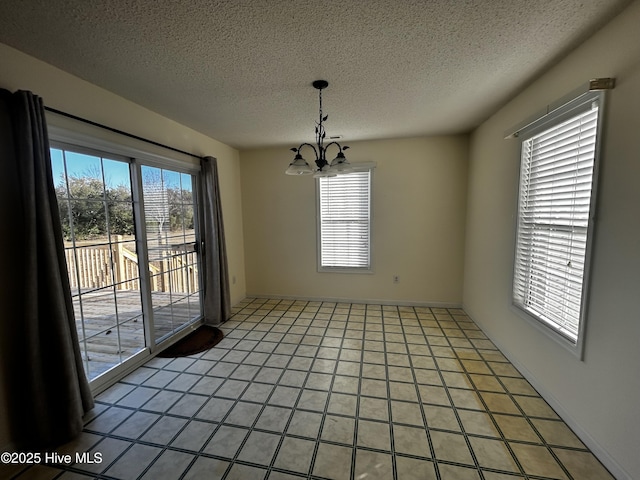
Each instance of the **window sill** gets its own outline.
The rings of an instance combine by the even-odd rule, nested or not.
[[[318,273],[336,273],[357,274],[373,274],[373,270],[369,267],[318,267]]]

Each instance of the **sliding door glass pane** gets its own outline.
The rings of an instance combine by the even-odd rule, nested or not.
[[[198,257],[196,250],[195,200],[193,188],[193,179],[191,175],[161,168],[142,166],[143,197],[150,275],[151,297],[153,310],[154,334],[156,343],[176,332],[200,317],[201,311],[199,284]]]
[[[140,289],[140,277],[134,232],[132,191],[128,162],[74,151],[52,148],[51,155],[53,174],[63,232],[65,251],[79,340],[87,375],[90,381],[145,348],[145,340]]]

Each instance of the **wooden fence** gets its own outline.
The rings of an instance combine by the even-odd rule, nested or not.
[[[122,242],[122,237],[117,235],[115,243],[103,245],[79,246],[75,249],[66,247],[65,252],[70,281],[72,289],[96,289],[114,285],[119,290],[140,290],[140,278],[137,254],[126,247]],[[154,256],[162,259],[148,263],[152,291],[159,292],[190,293],[197,291],[199,287],[199,282],[197,268],[197,253],[193,251],[187,251],[186,246],[172,245],[165,248],[160,247],[154,250]]]

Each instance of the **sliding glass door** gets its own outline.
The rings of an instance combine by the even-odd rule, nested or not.
[[[154,341],[158,343],[198,319],[201,313],[200,288],[196,229],[197,225],[197,204],[193,189],[194,177],[188,174],[161,168],[142,166],[142,195],[144,203],[146,238],[146,248],[148,255],[150,278],[151,300],[154,328]]]
[[[63,231],[66,258],[74,306],[77,330],[86,373],[90,381],[108,372],[114,375],[135,357],[148,355],[155,346],[201,318],[199,255],[196,248],[197,242],[197,174],[149,166],[138,160],[68,145],[56,144],[51,150],[52,168]]]

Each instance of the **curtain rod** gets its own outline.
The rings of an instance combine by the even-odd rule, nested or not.
[[[52,113],[56,114],[94,126],[131,138],[141,141],[166,149],[185,155],[199,159],[202,159],[203,157],[151,140],[111,127],[99,123],[53,108],[45,106],[44,109]]]

